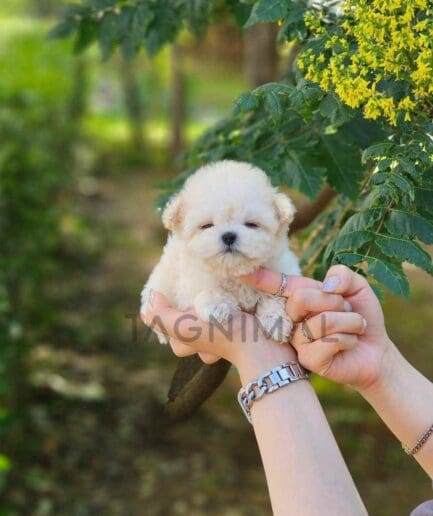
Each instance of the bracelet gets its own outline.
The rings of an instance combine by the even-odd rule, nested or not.
[[[256,380],[250,382],[239,390],[237,398],[240,405],[248,421],[252,424],[251,409],[252,404],[266,394],[271,393],[282,387],[299,380],[306,380],[309,376],[307,371],[297,362],[291,361],[278,366],[264,373]]]
[[[413,448],[408,448],[407,446],[403,445],[402,446],[404,451],[409,455],[413,455],[417,453],[427,441],[429,438],[433,433],[433,425],[431,425],[422,435],[417,442]]]

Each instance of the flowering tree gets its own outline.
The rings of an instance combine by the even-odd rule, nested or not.
[[[250,161],[264,169],[274,183],[295,188],[313,200],[319,196],[326,184],[338,194],[301,234],[303,272],[320,278],[332,263],[343,263],[368,276],[379,295],[382,285],[394,293],[408,295],[409,285],[401,264],[407,261],[432,274],[433,268],[430,256],[420,245],[433,243],[433,193],[431,119],[433,111],[433,5],[425,0],[359,0],[310,2],[301,0],[200,0],[86,0],[69,8],[64,19],[52,33],[58,36],[75,35],[75,47],[79,52],[96,39],[106,57],[119,45],[125,57],[131,57],[144,46],[151,55],[175,39],[184,26],[200,36],[217,12],[226,9],[245,29],[263,21],[279,23],[279,44],[290,44],[290,71],[281,82],[267,84],[242,95],[235,101],[233,113],[203,135],[185,156],[185,170],[161,197],[163,203],[201,163],[227,158]]]

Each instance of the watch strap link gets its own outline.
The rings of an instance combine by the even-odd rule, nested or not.
[[[308,379],[308,372],[298,362],[292,361],[279,365],[264,373],[256,380],[250,382],[239,390],[237,398],[240,405],[248,421],[252,424],[251,411],[251,407],[253,403],[261,398],[266,394],[272,393],[282,387],[300,380]]]

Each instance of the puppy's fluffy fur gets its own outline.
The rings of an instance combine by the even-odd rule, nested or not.
[[[163,224],[171,233],[164,248],[163,255],[151,274],[142,292],[141,313],[146,313],[151,289],[160,291],[180,310],[194,309],[202,320],[224,322],[241,309],[255,314],[262,326],[275,340],[286,341],[292,331],[292,321],[287,317],[282,299],[257,291],[238,278],[262,266],[293,275],[300,275],[298,260],[288,247],[288,227],[296,211],[290,199],[275,189],[263,171],[247,163],[226,160],[210,164],[201,168],[186,180],[183,189],[169,201],[162,215]],[[168,338],[157,332],[160,342],[166,343]]]

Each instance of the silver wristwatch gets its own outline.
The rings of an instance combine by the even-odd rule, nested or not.
[[[256,380],[249,382],[246,386],[241,388],[238,393],[238,401],[248,421],[252,424],[251,411],[252,404],[266,394],[271,393],[282,387],[299,380],[309,379],[308,372],[297,362],[291,361],[278,366],[264,373]]]

